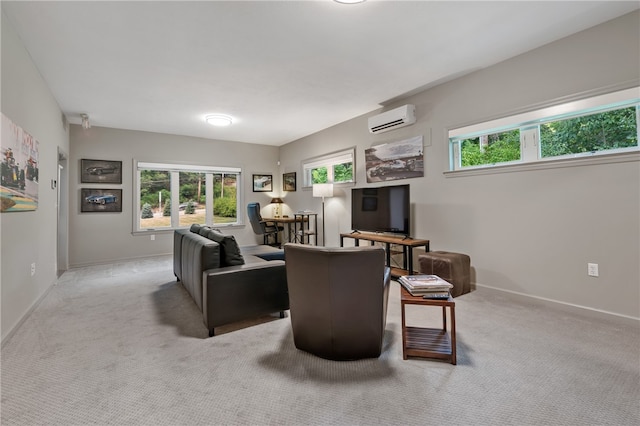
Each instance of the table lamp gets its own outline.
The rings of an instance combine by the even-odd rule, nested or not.
[[[280,197],[275,197],[271,199],[270,203],[274,205],[273,210],[273,214],[274,218],[279,218],[280,216],[280,204],[284,203],[284,202]]]

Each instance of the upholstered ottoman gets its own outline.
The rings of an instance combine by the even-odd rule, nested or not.
[[[429,274],[436,275],[449,282],[453,285],[451,292],[452,297],[456,297],[470,292],[470,257],[465,254],[442,251],[432,251],[419,256],[419,265],[421,274]]]

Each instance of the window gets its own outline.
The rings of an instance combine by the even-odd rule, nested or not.
[[[137,162],[135,177],[138,205],[134,212],[134,232],[185,227],[195,223],[219,226],[239,224],[241,221],[237,214],[240,203],[238,188],[240,168],[198,166]]]
[[[451,130],[449,132],[451,170],[457,170],[536,162],[542,160],[557,160],[606,154],[638,151],[638,144],[640,108],[639,87],[563,104],[513,116]]]
[[[347,183],[354,182],[354,168],[355,148],[350,149],[303,161],[303,187],[310,187],[316,183]]]

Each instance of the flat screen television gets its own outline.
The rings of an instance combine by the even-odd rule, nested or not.
[[[380,232],[410,235],[410,186],[406,184],[393,186],[358,188],[352,188],[352,230],[357,231]]]

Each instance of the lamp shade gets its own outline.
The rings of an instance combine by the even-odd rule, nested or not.
[[[271,199],[270,203],[273,204],[281,204],[285,202],[281,199],[282,198],[277,197],[275,197]]]
[[[322,184],[314,184],[313,187],[313,197],[333,197],[333,184],[331,183],[324,183]]]

